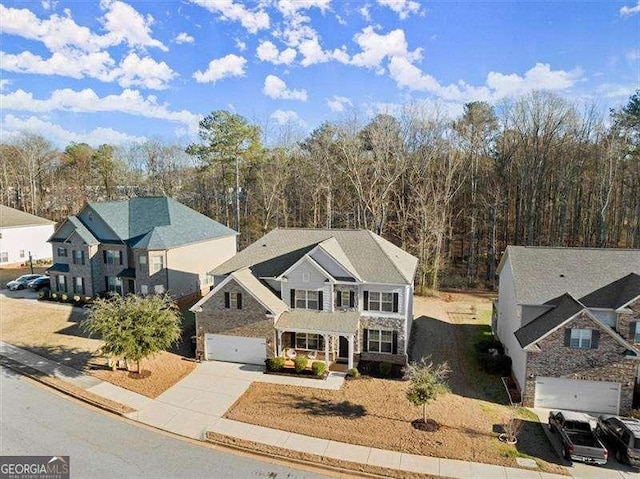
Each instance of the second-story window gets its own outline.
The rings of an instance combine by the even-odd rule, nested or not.
[[[62,247],[58,247],[57,250],[57,256],[60,257],[67,257],[67,249]]]
[[[106,264],[116,264],[123,265],[123,256],[122,251],[112,250],[103,250],[104,262]]]
[[[364,291],[363,295],[364,297],[364,310],[383,312],[399,312],[399,293],[376,292],[372,291]]]
[[[310,290],[295,290],[295,308],[301,309],[318,310],[320,309],[319,304],[319,292]]]
[[[242,294],[237,292],[225,292],[225,309],[242,309]]]
[[[73,264],[81,265],[85,265],[85,258],[84,251],[77,250],[73,250],[72,253],[73,260]]]
[[[163,257],[161,256],[153,256],[152,261],[152,274],[161,271],[164,267]]]

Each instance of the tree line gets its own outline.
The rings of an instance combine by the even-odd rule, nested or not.
[[[293,140],[289,130],[283,130],[280,139],[265,147],[260,128],[234,112],[214,111],[200,122],[199,141],[185,146],[157,139],[126,146],[70,144],[61,152],[39,134],[24,133],[0,145],[0,202],[57,221],[78,211],[85,202],[121,199],[137,195],[167,195],[241,232],[241,248],[275,227],[364,228],[377,232],[419,258],[417,283],[420,288],[495,286],[495,270],[507,244],[530,245],[640,248],[640,91],[631,96],[625,106],[602,116],[595,107],[586,107],[541,90],[495,105],[479,101],[466,104],[462,114],[453,121],[437,109],[411,103],[396,114],[380,114],[364,121],[355,111],[339,122],[325,123],[307,135]]]

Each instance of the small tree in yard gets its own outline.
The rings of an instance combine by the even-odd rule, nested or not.
[[[449,391],[446,380],[450,373],[450,369],[447,363],[442,363],[436,366],[429,358],[423,358],[418,362],[410,363],[404,369],[404,378],[410,381],[409,389],[407,391],[406,396],[409,401],[415,405],[423,407],[423,421],[426,425],[426,406],[440,395]]]
[[[106,299],[96,299],[87,318],[81,326],[92,335],[99,335],[104,342],[101,352],[109,357],[110,362],[124,357],[128,368],[128,360],[137,362],[137,372],[140,373],[140,360],[167,349],[181,337],[181,318],[179,309],[170,296],[165,294],[142,297],[134,295],[125,296],[113,295]]]

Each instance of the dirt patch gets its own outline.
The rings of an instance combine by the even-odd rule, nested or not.
[[[212,432],[207,432],[207,441],[213,443],[220,444],[247,451],[262,453],[267,455],[290,459],[306,463],[314,463],[344,472],[353,472],[353,471],[385,477],[413,479],[435,479],[439,477],[430,475],[384,468],[325,457],[313,454],[300,452],[256,442],[244,440]]]
[[[426,432],[434,432],[438,430],[440,426],[436,421],[429,419],[426,420],[422,419],[417,419],[412,421],[412,425],[415,429]]]
[[[97,352],[102,344],[100,340],[87,337],[80,325],[85,316],[85,312],[62,304],[2,298],[0,300],[0,336],[2,340],[42,356],[140,394],[154,398],[190,373],[195,367],[195,363],[176,354],[164,352],[142,361],[142,369],[150,372],[149,376],[139,379],[130,377],[128,371],[122,370],[113,371],[108,367],[106,358],[99,356]]]

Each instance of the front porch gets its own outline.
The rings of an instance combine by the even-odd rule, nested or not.
[[[330,371],[332,364],[346,363],[347,370],[354,367],[356,350],[356,339],[359,326],[359,312],[346,312],[326,313],[304,310],[284,312],[276,324],[276,355],[284,357],[287,363],[290,362],[292,366],[297,355],[305,355],[311,361],[324,361]]]

